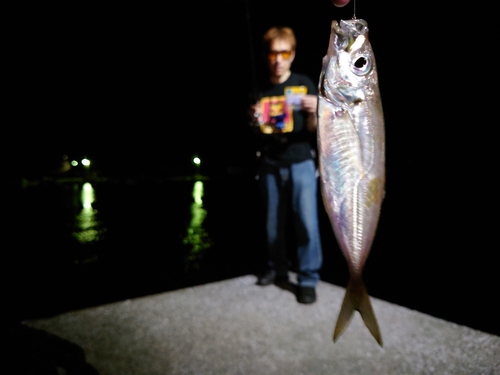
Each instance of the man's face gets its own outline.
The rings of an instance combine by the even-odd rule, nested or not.
[[[279,77],[291,70],[290,69],[295,56],[295,52],[292,49],[291,43],[287,41],[278,39],[271,42],[269,46],[268,60],[268,64],[270,72],[272,76]]]

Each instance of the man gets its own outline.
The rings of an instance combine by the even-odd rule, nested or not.
[[[291,71],[291,66],[295,58],[296,40],[293,30],[287,27],[273,27],[264,34],[264,43],[269,75],[259,89],[259,101],[250,107],[249,114],[256,120],[259,140],[259,164],[258,168],[259,186],[263,199],[265,211],[265,224],[267,248],[267,269],[258,279],[257,284],[264,286],[288,281],[289,262],[287,257],[286,224],[291,221],[296,244],[297,278],[297,302],[307,304],[314,303],[316,299],[316,286],[320,278],[319,271],[322,265],[322,252],[318,221],[317,180],[315,158],[315,133],[317,125],[317,87],[309,77]]]

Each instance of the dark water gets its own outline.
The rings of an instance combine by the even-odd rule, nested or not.
[[[195,180],[191,179],[156,183],[118,183],[108,182],[84,183],[74,182],[42,184],[18,190],[9,203],[9,225],[8,236],[13,239],[9,265],[16,268],[15,305],[21,315],[43,313],[45,309],[67,310],[150,294],[242,275],[254,271],[260,246],[254,223],[255,194],[249,194],[252,181],[234,184],[226,180]]]
[[[9,275],[8,310],[16,319],[33,318],[245,275],[260,272],[263,260],[263,237],[256,186],[251,175],[243,175],[212,178],[183,178],[143,182],[107,181],[81,182],[75,181],[38,183],[12,187],[5,197],[4,216],[5,270]],[[412,219],[404,216],[400,202],[394,197],[387,197],[376,237],[365,271],[365,281],[372,296],[480,330],[498,334],[492,311],[481,308],[491,295],[493,287],[483,275],[494,267],[486,265],[479,269],[480,262],[469,256],[449,256],[461,239],[444,241],[448,246],[429,245],[429,238],[413,225],[423,218],[414,217],[419,208],[404,204],[404,212],[413,211]],[[347,268],[332,233],[325,212],[321,211],[320,218],[325,260],[321,276],[324,281],[343,286],[347,280]],[[433,225],[430,218],[426,225]]]

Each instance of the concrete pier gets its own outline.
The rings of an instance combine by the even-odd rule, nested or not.
[[[60,373],[71,374],[66,368],[70,355],[62,353],[69,348],[80,353],[80,363],[73,363],[74,367],[86,368],[77,374],[124,375],[218,375],[255,374],[278,375],[387,374],[438,375],[476,374],[491,375],[500,374],[500,337],[448,322],[410,309],[372,298],[372,303],[383,335],[384,347],[380,347],[372,337],[357,313],[347,329],[335,344],[332,340],[332,333],[346,289],[321,281],[317,288],[318,300],[314,305],[298,305],[293,293],[294,281],[287,287],[269,286],[265,287],[257,286],[255,275],[246,276],[66,313],[52,317],[21,322],[24,330],[38,332],[39,336],[25,334],[25,342],[18,344],[16,356],[28,355],[37,359],[37,351],[52,361]],[[46,350],[51,343],[55,346],[53,350]]]

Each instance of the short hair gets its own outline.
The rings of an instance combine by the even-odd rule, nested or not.
[[[266,52],[269,51],[269,47],[271,43],[275,40],[282,40],[290,42],[293,51],[295,51],[297,42],[296,43],[296,38],[294,32],[290,27],[280,26],[271,27],[264,35],[263,38],[264,45]]]

